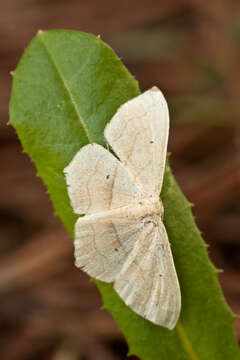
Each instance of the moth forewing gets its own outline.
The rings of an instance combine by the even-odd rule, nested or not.
[[[117,155],[132,175],[135,182],[143,189],[145,196],[155,195],[159,196],[162,185],[166,159],[167,148],[169,128],[169,115],[167,103],[162,93],[157,87],[153,88],[122,105],[118,110],[106,127],[104,133],[106,139]]]
[[[140,191],[137,186],[133,183],[129,174],[120,161],[104,148],[97,144],[89,144],[80,149],[71,162],[64,170],[68,187],[68,191],[74,211],[79,214],[92,214],[128,205],[132,203],[137,203],[138,199],[141,195]]]

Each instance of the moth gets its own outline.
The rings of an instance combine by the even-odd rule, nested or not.
[[[179,317],[181,306],[181,294],[167,233],[163,223],[163,206],[159,197],[162,187],[166,157],[169,127],[169,118],[168,107],[163,95],[156,86],[122,105],[105,128],[104,135],[107,142],[113,150],[117,157],[103,147],[95,143],[84,146],[74,157],[70,164],[64,169],[70,200],[75,213],[86,215],[78,218],[75,225],[75,264],[92,277],[108,283],[113,281],[115,290],[123,300],[131,309],[144,318],[154,323],[170,329],[174,328]]]

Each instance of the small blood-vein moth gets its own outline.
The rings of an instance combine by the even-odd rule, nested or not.
[[[120,160],[115,157],[103,147],[95,143],[82,147],[65,170],[66,178],[70,200],[75,213],[86,215],[77,220],[75,227],[75,258],[76,266],[81,268],[91,276],[102,281],[114,283],[114,288],[119,295],[130,308],[143,317],[156,324],[173,329],[179,317],[181,306],[181,298],[180,289],[166,230],[163,223],[163,206],[159,197],[161,191],[165,166],[169,127],[169,118],[168,107],[163,95],[156,86],[122,105],[105,128],[104,134],[107,142]]]

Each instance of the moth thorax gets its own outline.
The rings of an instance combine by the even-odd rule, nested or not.
[[[144,217],[151,215],[149,216],[155,215],[162,218],[163,217],[163,213],[164,211],[162,203],[160,199],[152,199],[146,198],[148,199],[145,199],[139,203],[142,207],[141,213],[142,213]]]
[[[160,198],[155,196],[153,196],[148,199],[149,203],[151,203],[151,207],[152,213],[157,215],[158,216],[163,217],[164,210],[162,202]]]

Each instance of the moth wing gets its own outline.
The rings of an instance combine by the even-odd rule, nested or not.
[[[169,116],[167,103],[162,93],[156,86],[122,105],[118,110],[106,127],[104,132],[106,140],[123,163],[129,170],[134,177],[136,182],[140,184],[143,190],[146,195],[159,195],[161,190],[165,166],[169,127]]]
[[[89,144],[81,149],[75,156],[71,162],[64,170],[68,187],[68,191],[72,206],[75,212],[79,214],[90,214],[117,208],[126,205],[137,203],[141,195],[139,188],[134,183],[128,172],[123,166],[120,161],[102,146],[95,144]]]
[[[165,228],[162,222],[158,226],[151,225],[148,230],[143,232],[140,236],[122,269],[115,281],[114,288],[127,305],[138,314],[150,321],[154,323],[168,328],[173,329],[179,317],[181,305],[181,298],[180,289],[174,265],[169,242]]]
[[[113,282],[121,270],[123,265],[134,246],[142,231],[142,223],[133,215],[129,217],[124,216],[120,211],[117,216],[116,211],[113,215],[110,210],[110,212],[83,216],[79,218],[75,225],[75,239],[74,243],[75,249],[75,264],[90,275],[90,276],[106,282]]]

